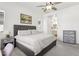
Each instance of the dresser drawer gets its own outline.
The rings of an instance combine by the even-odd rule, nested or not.
[[[76,31],[74,30],[64,30],[63,33],[63,41],[69,43],[76,43]]]

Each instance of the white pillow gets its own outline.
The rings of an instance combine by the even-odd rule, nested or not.
[[[38,34],[42,32],[35,30],[31,30],[32,35],[33,34]]]
[[[18,30],[18,35],[31,35],[31,31],[29,30]]]

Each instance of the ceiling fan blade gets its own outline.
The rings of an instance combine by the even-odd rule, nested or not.
[[[44,11],[45,13],[47,9],[44,9]]]
[[[46,7],[46,5],[39,5],[41,6],[36,6],[39,7]]]
[[[61,2],[51,2],[56,5],[57,4],[63,3]]]
[[[52,2],[49,3],[52,5],[54,5],[54,3]]]
[[[46,8],[42,8],[45,13],[47,9]]]
[[[52,7],[53,10],[57,10],[57,8],[56,7]]]

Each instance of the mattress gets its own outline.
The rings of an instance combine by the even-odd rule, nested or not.
[[[18,35],[15,37],[17,42],[28,48],[34,52],[36,56],[36,54],[37,54],[46,47],[54,41],[56,40],[56,38],[50,34],[41,33],[39,34],[31,35],[25,36],[27,35],[22,36]]]

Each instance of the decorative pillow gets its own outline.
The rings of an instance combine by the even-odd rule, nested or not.
[[[18,35],[31,35],[31,31],[29,30],[18,30]]]

